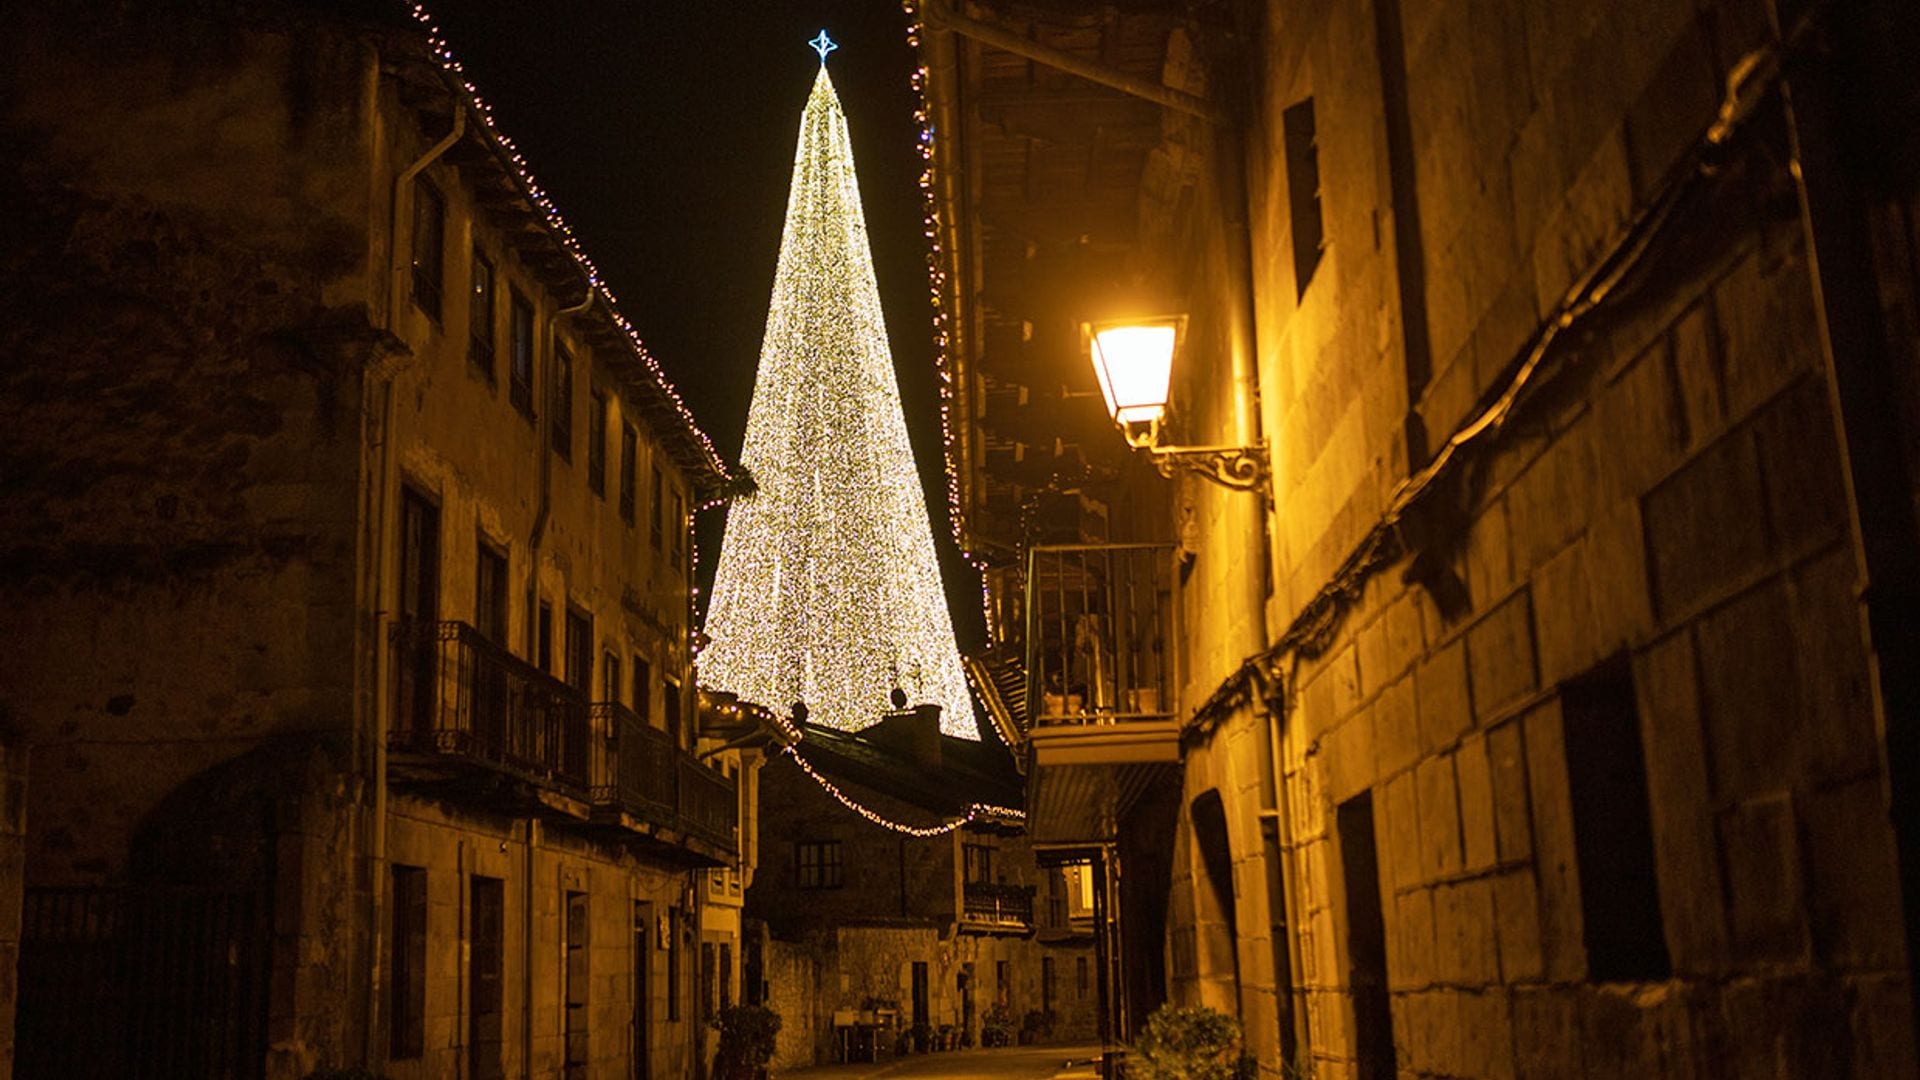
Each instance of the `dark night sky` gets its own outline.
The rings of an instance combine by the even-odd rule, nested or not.
[[[905,17],[894,0],[585,3],[517,4],[486,0],[432,0],[430,9],[503,129],[515,140],[654,352],[728,460],[737,460],[769,300],[801,110],[819,63],[807,43],[823,26],[842,47],[828,61],[850,125],[878,278],[907,417],[964,646],[977,622],[978,584],[960,567],[947,531],[930,329],[911,68]],[[701,523],[703,595],[718,555],[721,514],[711,511]]]

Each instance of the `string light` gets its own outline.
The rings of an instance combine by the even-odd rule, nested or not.
[[[934,826],[916,826],[892,820],[855,800],[812,766],[793,745],[783,750],[803,771],[838,801],[870,822],[893,831],[920,838],[929,838],[945,835],[979,821],[990,820],[1012,823],[1025,822],[1024,812],[1018,809],[974,802],[962,817]]]
[[[928,244],[927,261],[935,365],[940,397],[940,416],[949,528],[960,555],[979,577],[982,613],[989,629],[993,623],[991,595],[987,580],[988,561],[968,547],[958,464],[955,459],[956,439],[952,423],[955,395],[960,392],[951,352],[950,316],[942,298],[948,278],[941,238],[941,214],[935,184],[935,130],[928,94],[929,70],[923,59],[917,64],[910,81],[916,96],[915,120],[919,126],[915,149],[923,161],[918,180],[923,201],[923,234]],[[919,57],[925,29],[919,0],[902,0],[902,9],[907,19],[907,42]]]
[[[706,622],[711,643],[701,656],[704,682],[756,702],[807,701],[815,723],[851,732],[870,726],[887,705],[890,688],[906,689],[913,701],[940,705],[944,732],[977,740],[972,704],[953,633],[923,493],[908,437],[889,347],[845,116],[823,63],[802,116],[785,226],[741,461],[757,482],[758,494],[730,506]]]
[[[485,133],[507,157],[523,193],[542,216],[564,251],[573,259],[588,282],[589,290],[600,295],[610,316],[644,366],[653,388],[671,407],[681,424],[682,432],[692,438],[704,466],[718,479],[717,488],[733,477],[726,464],[632,324],[618,309],[618,301],[550,198],[539,185],[513,141],[497,126],[490,108],[464,71],[435,21],[422,3],[407,3],[413,18],[426,32],[430,52],[449,78],[463,90],[471,116],[479,120]]]

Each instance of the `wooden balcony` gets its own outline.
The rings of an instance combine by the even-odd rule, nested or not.
[[[1030,886],[981,883],[964,884],[960,926],[963,931],[994,934],[1028,934],[1034,930],[1034,889]]]

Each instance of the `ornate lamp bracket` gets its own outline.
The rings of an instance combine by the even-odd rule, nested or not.
[[[1151,447],[1154,464],[1163,477],[1172,478],[1180,471],[1190,472],[1221,486],[1238,491],[1252,491],[1265,490],[1269,482],[1270,472],[1268,453],[1264,443],[1251,446]]]

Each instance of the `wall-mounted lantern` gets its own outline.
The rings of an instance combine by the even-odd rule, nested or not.
[[[1130,446],[1149,451],[1160,474],[1171,478],[1181,468],[1233,490],[1265,490],[1270,476],[1266,446],[1162,446],[1160,441],[1167,408],[1174,359],[1184,344],[1186,316],[1085,325],[1089,354],[1109,413]]]

